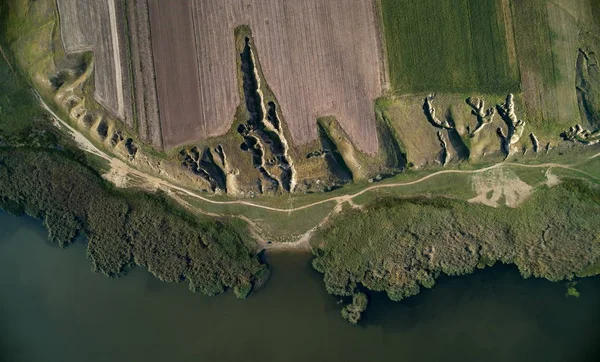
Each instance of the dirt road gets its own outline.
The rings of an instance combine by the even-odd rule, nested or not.
[[[293,208],[280,208],[267,206],[241,200],[225,201],[218,201],[203,197],[193,192],[181,187],[172,184],[164,180],[137,170],[128,165],[124,162],[105,153],[92,144],[88,139],[53,112],[49,106],[42,100],[40,96],[36,93],[42,107],[54,117],[60,126],[66,127],[80,148],[85,151],[98,156],[110,162],[113,169],[118,168],[118,174],[122,176],[128,174],[140,177],[156,187],[156,189],[163,189],[180,192],[186,195],[203,201],[211,204],[222,205],[240,205],[258,208],[275,212],[289,213],[307,209],[316,206],[332,202],[339,204],[346,202],[352,202],[353,199],[367,192],[379,189],[391,188],[415,185],[440,175],[447,174],[476,174],[481,173],[501,167],[505,165],[532,168],[549,168],[547,167],[568,169],[580,173],[597,180],[598,178],[578,169],[572,167],[568,165],[553,163],[548,163],[536,165],[529,165],[507,162],[501,162],[485,168],[474,170],[441,170],[413,181],[378,185],[373,185],[362,190],[357,193],[333,197],[315,202],[306,205]],[[592,159],[600,156],[599,153],[588,158]]]
[[[178,192],[211,204],[222,205],[240,205],[258,208],[275,212],[290,213],[306,209],[327,203],[336,202],[335,206],[325,218],[294,242],[268,244],[259,234],[255,235],[259,248],[288,250],[292,249],[301,250],[310,250],[309,242],[311,237],[318,228],[326,223],[330,216],[342,210],[342,204],[347,202],[353,207],[360,207],[353,204],[353,199],[365,193],[373,190],[407,186],[418,184],[440,175],[447,174],[476,174],[486,172],[506,165],[531,168],[561,168],[575,171],[597,180],[600,179],[585,172],[568,165],[549,163],[537,165],[525,165],[516,163],[502,162],[478,170],[442,170],[412,181],[400,183],[394,183],[370,186],[356,193],[329,198],[302,206],[293,208],[279,208],[256,204],[244,200],[224,201],[217,201],[206,198],[184,188],[177,186],[157,177],[147,174],[135,169],[116,157],[112,157],[96,147],[83,135],[58,116],[43,100],[39,94],[35,92],[36,96],[45,110],[55,119],[54,124],[59,128],[65,127],[80,148],[84,151],[95,155],[110,162],[111,170],[103,176],[120,187],[126,186],[126,180],[130,175],[145,180],[149,189],[161,189],[166,191],[177,201],[187,208],[194,208],[172,192]],[[241,218],[247,221],[252,229],[257,230],[253,222],[240,214]],[[600,156],[599,152],[587,159],[593,159]]]

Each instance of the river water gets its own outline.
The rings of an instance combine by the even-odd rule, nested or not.
[[[441,277],[435,288],[400,303],[389,302],[384,295],[375,294],[360,326],[351,326],[341,318],[336,299],[326,294],[320,275],[312,270],[307,255],[272,254],[267,257],[274,272],[268,286],[245,300],[238,300],[230,293],[215,297],[206,297],[189,292],[185,284],[165,284],[138,267],[125,277],[115,280],[91,272],[82,241],[64,250],[47,243],[47,235],[40,222],[26,217],[18,218],[0,212],[0,361],[86,362],[103,361],[392,361],[561,361],[598,361],[600,355],[600,278],[585,279],[578,286],[581,298],[565,298],[566,284],[533,279],[522,280],[514,267],[500,266],[462,277]]]

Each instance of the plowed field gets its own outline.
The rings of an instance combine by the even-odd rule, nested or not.
[[[333,1],[311,0],[302,1],[290,0],[184,0],[169,2],[158,0],[151,0],[149,4],[152,39],[162,130],[166,148],[227,132],[232,120],[236,106],[240,103],[236,80],[236,53],[234,45],[234,29],[243,23],[250,26],[265,79],[276,96],[295,143],[301,144],[317,138],[316,117],[335,116],[359,148],[370,153],[378,151],[373,102],[382,93],[381,60],[373,2],[361,0],[345,0]]]

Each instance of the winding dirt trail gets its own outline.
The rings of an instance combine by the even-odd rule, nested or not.
[[[508,162],[500,162],[484,168],[473,170],[444,170],[438,171],[418,179],[409,182],[374,185],[366,188],[356,193],[328,198],[305,205],[293,208],[279,208],[262,205],[242,200],[224,201],[218,201],[203,197],[193,192],[181,187],[172,184],[164,180],[137,170],[126,164],[118,158],[112,157],[99,149],[95,146],[82,134],[60,118],[43,100],[36,91],[36,95],[44,109],[50,113],[59,123],[54,123],[59,127],[63,126],[67,128],[70,133],[81,149],[100,157],[110,162],[112,169],[118,169],[121,175],[124,173],[134,175],[142,178],[159,188],[178,191],[186,195],[203,201],[211,204],[222,205],[240,205],[258,208],[275,212],[288,213],[299,211],[327,203],[334,202],[338,205],[347,202],[351,203],[354,198],[374,190],[399,187],[409,186],[421,183],[437,176],[445,174],[477,174],[492,170],[506,165],[511,166],[531,168],[549,168],[547,167],[568,169],[598,180],[598,178],[578,169],[574,168],[569,165],[553,163],[547,163],[536,165],[530,165]],[[588,158],[592,159],[600,156],[600,152]]]
[[[258,228],[253,221],[242,215],[237,216],[247,221],[259,248],[274,250],[293,250],[310,251],[309,241],[317,229],[325,224],[331,216],[341,212],[343,203],[349,203],[352,208],[361,208],[353,202],[354,198],[374,190],[409,186],[421,183],[440,175],[447,174],[479,174],[505,166],[512,166],[530,168],[561,168],[571,170],[583,174],[596,180],[600,179],[583,171],[564,164],[550,163],[535,165],[530,165],[508,162],[500,162],[484,168],[473,170],[441,170],[412,181],[377,185],[373,185],[353,194],[333,197],[294,208],[279,208],[262,205],[242,200],[224,201],[216,201],[199,195],[186,189],[172,184],[167,181],[135,169],[118,158],[109,155],[98,148],[81,133],[59,117],[43,100],[36,90],[35,94],[43,108],[54,118],[53,122],[56,127],[61,128],[65,127],[77,144],[79,148],[86,152],[93,154],[109,162],[111,169],[104,177],[115,183],[120,187],[126,186],[127,180],[131,175],[147,181],[146,188],[153,190],[160,189],[164,190],[185,207],[191,209],[196,209],[173,191],[204,201],[211,204],[222,205],[239,205],[283,213],[291,213],[335,201],[335,205],[327,216],[316,225],[294,242],[278,243],[269,243],[257,233]],[[599,153],[588,158],[588,160],[600,157]],[[203,210],[196,210],[201,213],[209,214]],[[221,215],[210,213],[216,217]]]
[[[54,119],[54,124],[57,128],[62,129],[62,127],[65,127],[71,135],[78,146],[82,150],[100,157],[112,163],[113,158],[99,149],[90,141],[78,131],[72,127],[66,122],[61,119],[43,100],[40,94],[36,91],[34,91],[34,94],[39,101],[44,110],[48,112]]]

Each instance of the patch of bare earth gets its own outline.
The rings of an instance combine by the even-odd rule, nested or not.
[[[545,174],[546,178],[546,180],[545,184],[549,187],[553,187],[559,185],[561,182],[557,175],[553,174],[551,171],[551,169],[548,169]]]
[[[533,189],[530,185],[519,179],[517,175],[510,171],[501,167],[481,174],[477,174],[472,177],[472,185],[474,190],[478,195],[468,201],[472,203],[479,203],[493,207],[505,205],[513,208],[517,207],[527,200],[531,196]]]

